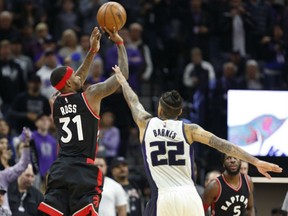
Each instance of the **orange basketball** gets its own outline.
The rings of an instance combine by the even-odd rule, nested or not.
[[[126,11],[122,5],[116,2],[107,2],[100,7],[97,13],[97,19],[99,26],[103,28],[105,26],[107,29],[112,31],[114,26],[116,26],[115,27],[117,31],[119,30],[125,25],[127,17]]]

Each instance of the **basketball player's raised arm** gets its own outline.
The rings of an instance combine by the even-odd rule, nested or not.
[[[148,120],[152,118],[152,115],[148,113],[140,102],[138,97],[132,89],[125,78],[121,72],[120,68],[116,65],[112,69],[114,70],[116,77],[119,83],[122,87],[123,93],[126,101],[132,113],[133,118],[135,122],[138,126],[140,130],[140,134],[142,129],[145,129]]]
[[[128,59],[126,49],[124,45],[123,39],[121,37],[115,29],[114,29],[113,33],[105,28],[105,31],[110,35],[109,38],[110,39],[117,45],[118,59],[118,63],[121,70],[122,71],[125,78],[128,79],[129,73],[128,63]],[[115,76],[116,75],[113,75],[103,82],[95,84],[89,87],[89,89],[87,92],[91,93],[96,97],[101,100],[103,98],[113,93],[118,89],[120,85],[117,80]]]
[[[188,132],[190,137],[193,141],[199,142],[205,144],[222,152],[230,156],[232,156],[240,159],[256,166],[259,172],[263,175],[270,179],[272,177],[266,172],[275,172],[280,173],[282,172],[282,168],[275,164],[266,162],[258,159],[249,154],[239,147],[232,143],[224,139],[218,137],[210,132],[205,130],[198,125],[194,124],[190,124],[185,126],[185,131],[187,131],[187,127],[189,128]]]
[[[95,27],[90,37],[90,49],[87,54],[83,62],[77,70],[75,74],[75,75],[79,76],[83,86],[84,83],[87,78],[89,71],[89,69],[92,63],[95,56],[98,52],[100,48],[100,44],[101,34],[99,29],[97,28],[99,27]]]

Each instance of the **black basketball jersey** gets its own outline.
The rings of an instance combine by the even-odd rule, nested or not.
[[[53,111],[53,117],[54,121],[57,131],[57,136],[60,148],[59,151],[59,157],[63,156],[74,157],[86,157],[91,159],[95,158],[97,147],[98,129],[99,117],[93,112],[88,103],[85,97],[85,93],[69,93],[58,96],[54,102]]]
[[[215,216],[245,216],[246,214],[246,210],[248,202],[249,194],[250,189],[248,181],[244,175],[240,173],[240,180],[239,187],[236,189],[232,188],[226,181],[223,175],[219,176],[216,180],[218,181],[220,188],[219,194],[217,198],[212,206],[212,215]]]

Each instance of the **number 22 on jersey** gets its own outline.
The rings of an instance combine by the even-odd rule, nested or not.
[[[185,164],[185,159],[177,159],[177,155],[178,156],[184,155],[184,142],[174,142],[166,141],[168,142],[162,141],[155,141],[150,143],[150,148],[156,149],[151,152],[151,157],[152,165],[155,166],[165,165],[184,166]]]

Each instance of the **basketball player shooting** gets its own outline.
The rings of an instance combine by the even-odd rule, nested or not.
[[[100,48],[100,44],[101,34],[97,26],[93,31],[90,38],[90,50],[82,64],[75,73],[72,68],[67,66],[56,68],[52,73],[50,79],[52,85],[59,91],[54,95],[50,101],[53,117],[57,132],[57,136],[59,144],[59,152],[58,157],[51,167],[49,175],[47,179],[47,188],[44,200],[38,208],[42,213],[42,215],[51,215],[55,216],[66,215],[80,216],[85,215],[90,215],[97,216],[98,207],[100,203],[103,184],[103,176],[100,170],[94,164],[95,155],[97,150],[98,128],[101,99],[111,94],[120,86],[114,74],[105,81],[90,86],[83,92],[82,87],[87,77],[90,66],[96,54]],[[121,68],[124,72],[124,76],[128,79],[128,63],[126,50],[123,43],[123,40],[115,29],[112,31],[104,29],[109,34],[109,38],[117,45],[118,55],[118,62]]]
[[[188,215],[193,216],[204,216],[204,212],[201,199],[196,190],[192,179],[193,157],[193,150],[190,145],[195,141],[207,145],[233,157],[246,161],[256,166],[259,172],[270,179],[271,177],[267,172],[282,172],[282,168],[275,164],[266,162],[258,159],[252,156],[235,145],[225,140],[218,137],[195,124],[186,124],[181,121],[177,120],[182,111],[182,99],[177,91],[166,92],[161,96],[158,106],[158,117],[154,117],[146,111],[122,74],[120,68],[115,65],[114,70],[116,77],[122,88],[125,99],[131,110],[133,118],[138,126],[140,134],[139,136],[143,155],[146,174],[151,188],[152,194],[151,199],[148,203],[144,213],[145,216],[155,215],[160,216]]]

